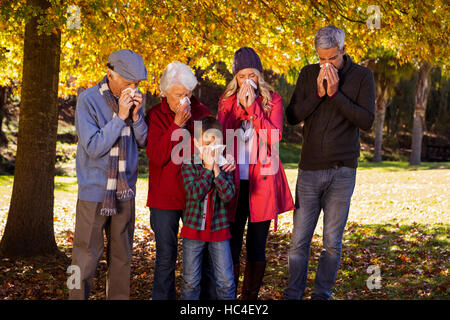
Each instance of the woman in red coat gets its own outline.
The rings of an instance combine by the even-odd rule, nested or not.
[[[176,300],[175,283],[175,267],[177,255],[177,238],[180,218],[185,207],[185,190],[181,173],[181,163],[172,160],[172,149],[182,140],[179,129],[187,129],[193,137],[194,121],[210,115],[210,111],[191,94],[198,82],[188,65],[178,62],[173,62],[167,66],[162,76],[160,85],[161,93],[161,102],[150,109],[147,114],[148,134],[146,152],[149,159],[149,186],[147,204],[150,209],[150,219],[151,227],[155,234],[156,246],[156,257],[152,298],[156,300]],[[172,135],[180,137],[180,140],[172,141]],[[226,170],[234,170],[234,165],[228,165]]]
[[[281,162],[278,155],[278,143],[282,138],[283,116],[282,99],[269,84],[265,82],[262,75],[263,71],[260,58],[252,48],[244,47],[236,51],[233,61],[233,70],[234,78],[228,85],[224,94],[219,101],[218,118],[224,128],[227,145],[227,153],[231,151],[237,162],[235,173],[236,195],[234,201],[230,206],[230,229],[232,236],[230,244],[232,253],[236,286],[237,288],[240,268],[239,260],[243,239],[244,229],[248,219],[246,242],[247,258],[241,297],[244,300],[256,300],[263,278],[266,264],[265,253],[265,248],[271,220],[275,220],[275,229],[277,224],[277,215],[294,209],[293,200]],[[229,151],[230,143],[230,137],[234,142],[233,150]]]

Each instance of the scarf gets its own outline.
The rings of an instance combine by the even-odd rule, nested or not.
[[[100,214],[104,216],[110,216],[118,214],[116,204],[117,200],[122,201],[131,200],[134,196],[134,192],[128,185],[126,174],[126,154],[127,146],[131,141],[131,130],[130,126],[132,121],[128,118],[126,121],[126,126],[122,129],[121,134],[109,152],[108,169],[108,176],[105,196]],[[118,112],[118,104],[116,99],[110,90],[108,84],[108,80],[106,76],[98,84],[98,88],[105,101],[113,112],[113,117],[116,117]]]

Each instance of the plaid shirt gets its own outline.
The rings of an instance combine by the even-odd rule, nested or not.
[[[183,164],[181,168],[182,175],[186,192],[186,208],[183,214],[183,224],[194,229],[201,230],[203,221],[204,203],[204,199],[209,192],[213,187],[212,199],[214,202],[214,208],[210,228],[210,233],[228,227],[229,225],[225,204],[231,200],[235,193],[235,188],[232,174],[221,171],[219,175],[215,178],[213,171],[206,169],[203,165],[190,163],[191,164]]]

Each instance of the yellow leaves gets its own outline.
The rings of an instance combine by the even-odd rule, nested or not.
[[[208,71],[205,76],[207,78],[213,82],[223,86],[227,85],[226,84],[226,80],[224,76],[220,73],[218,73],[216,69],[212,69]]]
[[[439,9],[429,0],[420,5],[404,4],[400,5],[389,2],[383,4],[381,30],[371,30],[363,23],[352,21],[361,20],[366,8],[374,3],[368,0],[353,1],[331,6],[323,1],[317,1],[313,10],[310,2],[272,0],[263,2],[227,1],[223,0],[189,1],[172,0],[160,1],[143,1],[131,0],[126,2],[99,0],[94,2],[75,0],[70,3],[80,7],[81,15],[80,29],[68,30],[64,25],[67,18],[67,8],[58,0],[48,11],[47,21],[54,31],[58,25],[62,26],[61,78],[66,79],[71,75],[76,77],[77,81],[98,80],[104,73],[107,56],[113,51],[124,48],[133,49],[142,55],[148,68],[149,82],[143,87],[156,88],[161,73],[165,66],[173,60],[190,61],[190,66],[205,69],[214,62],[224,61],[230,71],[233,52],[241,46],[253,46],[263,59],[265,68],[283,72],[315,58],[313,47],[313,37],[318,28],[332,23],[347,31],[346,43],[349,51],[358,62],[370,48],[383,47],[397,50],[402,45],[399,56],[402,61],[409,61],[419,55],[427,60],[448,63],[448,56],[441,43],[448,43],[448,30],[442,23],[448,15],[443,6]],[[11,53],[7,56],[0,55],[0,84],[4,84],[11,79],[21,80],[21,73],[23,21],[17,18],[8,21],[0,20],[0,47],[7,47]],[[224,79],[212,71],[207,77],[222,84]],[[25,1],[12,3],[13,8],[25,7]],[[422,10],[429,7],[434,10]]]

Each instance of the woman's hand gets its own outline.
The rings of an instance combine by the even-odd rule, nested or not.
[[[256,96],[254,88],[247,82],[244,82],[240,88],[238,92],[238,98],[241,105],[246,108],[253,104],[254,100],[255,100]]]

